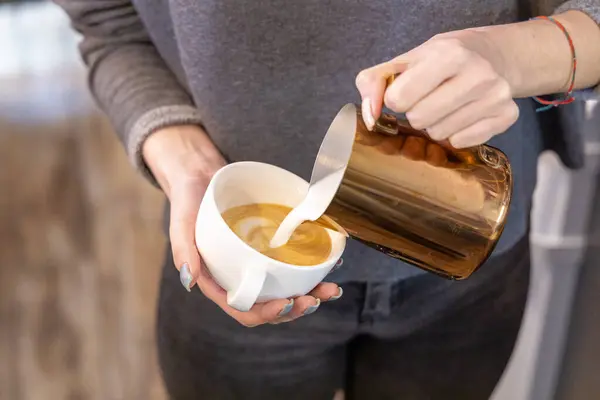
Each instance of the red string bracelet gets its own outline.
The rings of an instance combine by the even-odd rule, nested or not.
[[[550,22],[557,26],[564,34],[568,42],[572,56],[572,67],[570,84],[567,91],[561,99],[553,100],[545,100],[538,96],[533,97],[534,100],[543,106],[536,109],[537,112],[545,111],[551,108],[572,103],[575,99],[572,94],[574,88],[577,65],[576,50],[572,39],[569,33],[563,24],[551,17],[545,16],[540,16],[531,19],[536,20],[545,20]]]

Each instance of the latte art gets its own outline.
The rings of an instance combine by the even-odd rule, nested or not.
[[[301,266],[310,266],[319,264],[324,262],[329,258],[332,248],[331,238],[326,229],[318,223],[309,221],[303,223],[295,230],[287,244],[276,248],[270,248],[270,241],[279,226],[286,216],[292,209],[286,206],[275,204],[257,203],[230,208],[222,213],[223,219],[234,233],[246,243],[259,252],[273,259],[289,264]]]

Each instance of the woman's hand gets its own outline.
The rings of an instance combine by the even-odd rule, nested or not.
[[[458,149],[484,143],[494,136],[507,130],[518,119],[519,111],[512,97],[512,88],[503,76],[503,63],[491,42],[486,39],[486,33],[475,30],[467,30],[438,35],[420,46],[387,62],[362,71],[357,75],[356,84],[362,98],[362,114],[367,126],[370,130],[381,113],[383,103],[394,112],[406,113],[406,117],[414,128],[426,130],[429,136],[436,141],[449,140],[451,145]],[[387,77],[399,75],[387,88]]]
[[[225,165],[225,161],[204,131],[200,127],[190,125],[164,128],[152,134],[144,143],[143,154],[146,163],[171,202],[170,229],[170,238],[175,265],[179,269],[182,285],[189,291],[196,284],[204,294],[238,322],[246,326],[256,326],[261,324],[286,322],[316,311],[320,302],[335,299],[341,294],[341,289],[333,283],[321,283],[309,294],[292,300],[288,299],[276,300],[253,306],[249,312],[240,312],[227,305],[226,293],[212,278],[202,261],[195,244],[195,227],[198,209],[210,180],[216,171]]]

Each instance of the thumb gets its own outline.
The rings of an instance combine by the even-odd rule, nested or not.
[[[184,183],[180,187],[175,186],[171,188],[170,198],[171,204],[169,232],[173,255],[174,263],[180,274],[180,280],[185,289],[190,291],[196,282],[200,274],[201,260],[195,242],[195,227],[199,206],[206,188],[205,182],[198,182],[194,181]]]
[[[380,117],[383,105],[385,92],[388,84],[387,79],[403,72],[408,68],[409,64],[406,58],[399,57],[389,61],[364,70],[357,75],[356,82],[356,86],[362,98],[362,104],[361,111],[365,125],[370,131],[374,127],[376,119]]]

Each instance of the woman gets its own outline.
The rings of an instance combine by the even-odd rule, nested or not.
[[[567,144],[578,141],[558,129],[542,132],[531,96],[567,92],[573,75],[576,50],[575,89],[594,87],[600,80],[600,0],[575,0],[553,5],[504,0],[241,1],[143,0],[56,0],[70,15],[77,30],[83,34],[82,54],[90,70],[90,87],[116,128],[135,166],[166,193],[170,203],[169,229],[170,249],[162,279],[158,324],[159,355],[166,386],[173,399],[331,399],[337,389],[345,389],[346,397],[360,399],[488,399],[510,356],[521,321],[529,278],[528,221],[538,155],[548,140],[563,135]],[[450,282],[423,272],[356,243],[349,243],[342,266],[308,295],[254,306],[248,313],[229,308],[223,290],[211,280],[194,245],[194,227],[198,206],[212,174],[228,161],[253,160],[276,164],[307,178],[322,136],[340,106],[356,98],[355,80],[360,95],[365,123],[371,127],[384,104],[396,112],[405,112],[412,125],[426,130],[434,140],[448,140],[456,147],[467,147],[488,141],[508,154],[515,174],[515,189],[507,226],[494,255],[482,269],[466,282]],[[532,13],[555,15],[555,20],[522,21]],[[387,76],[400,74],[389,88],[384,87]],[[561,148],[574,155],[578,149]]]

